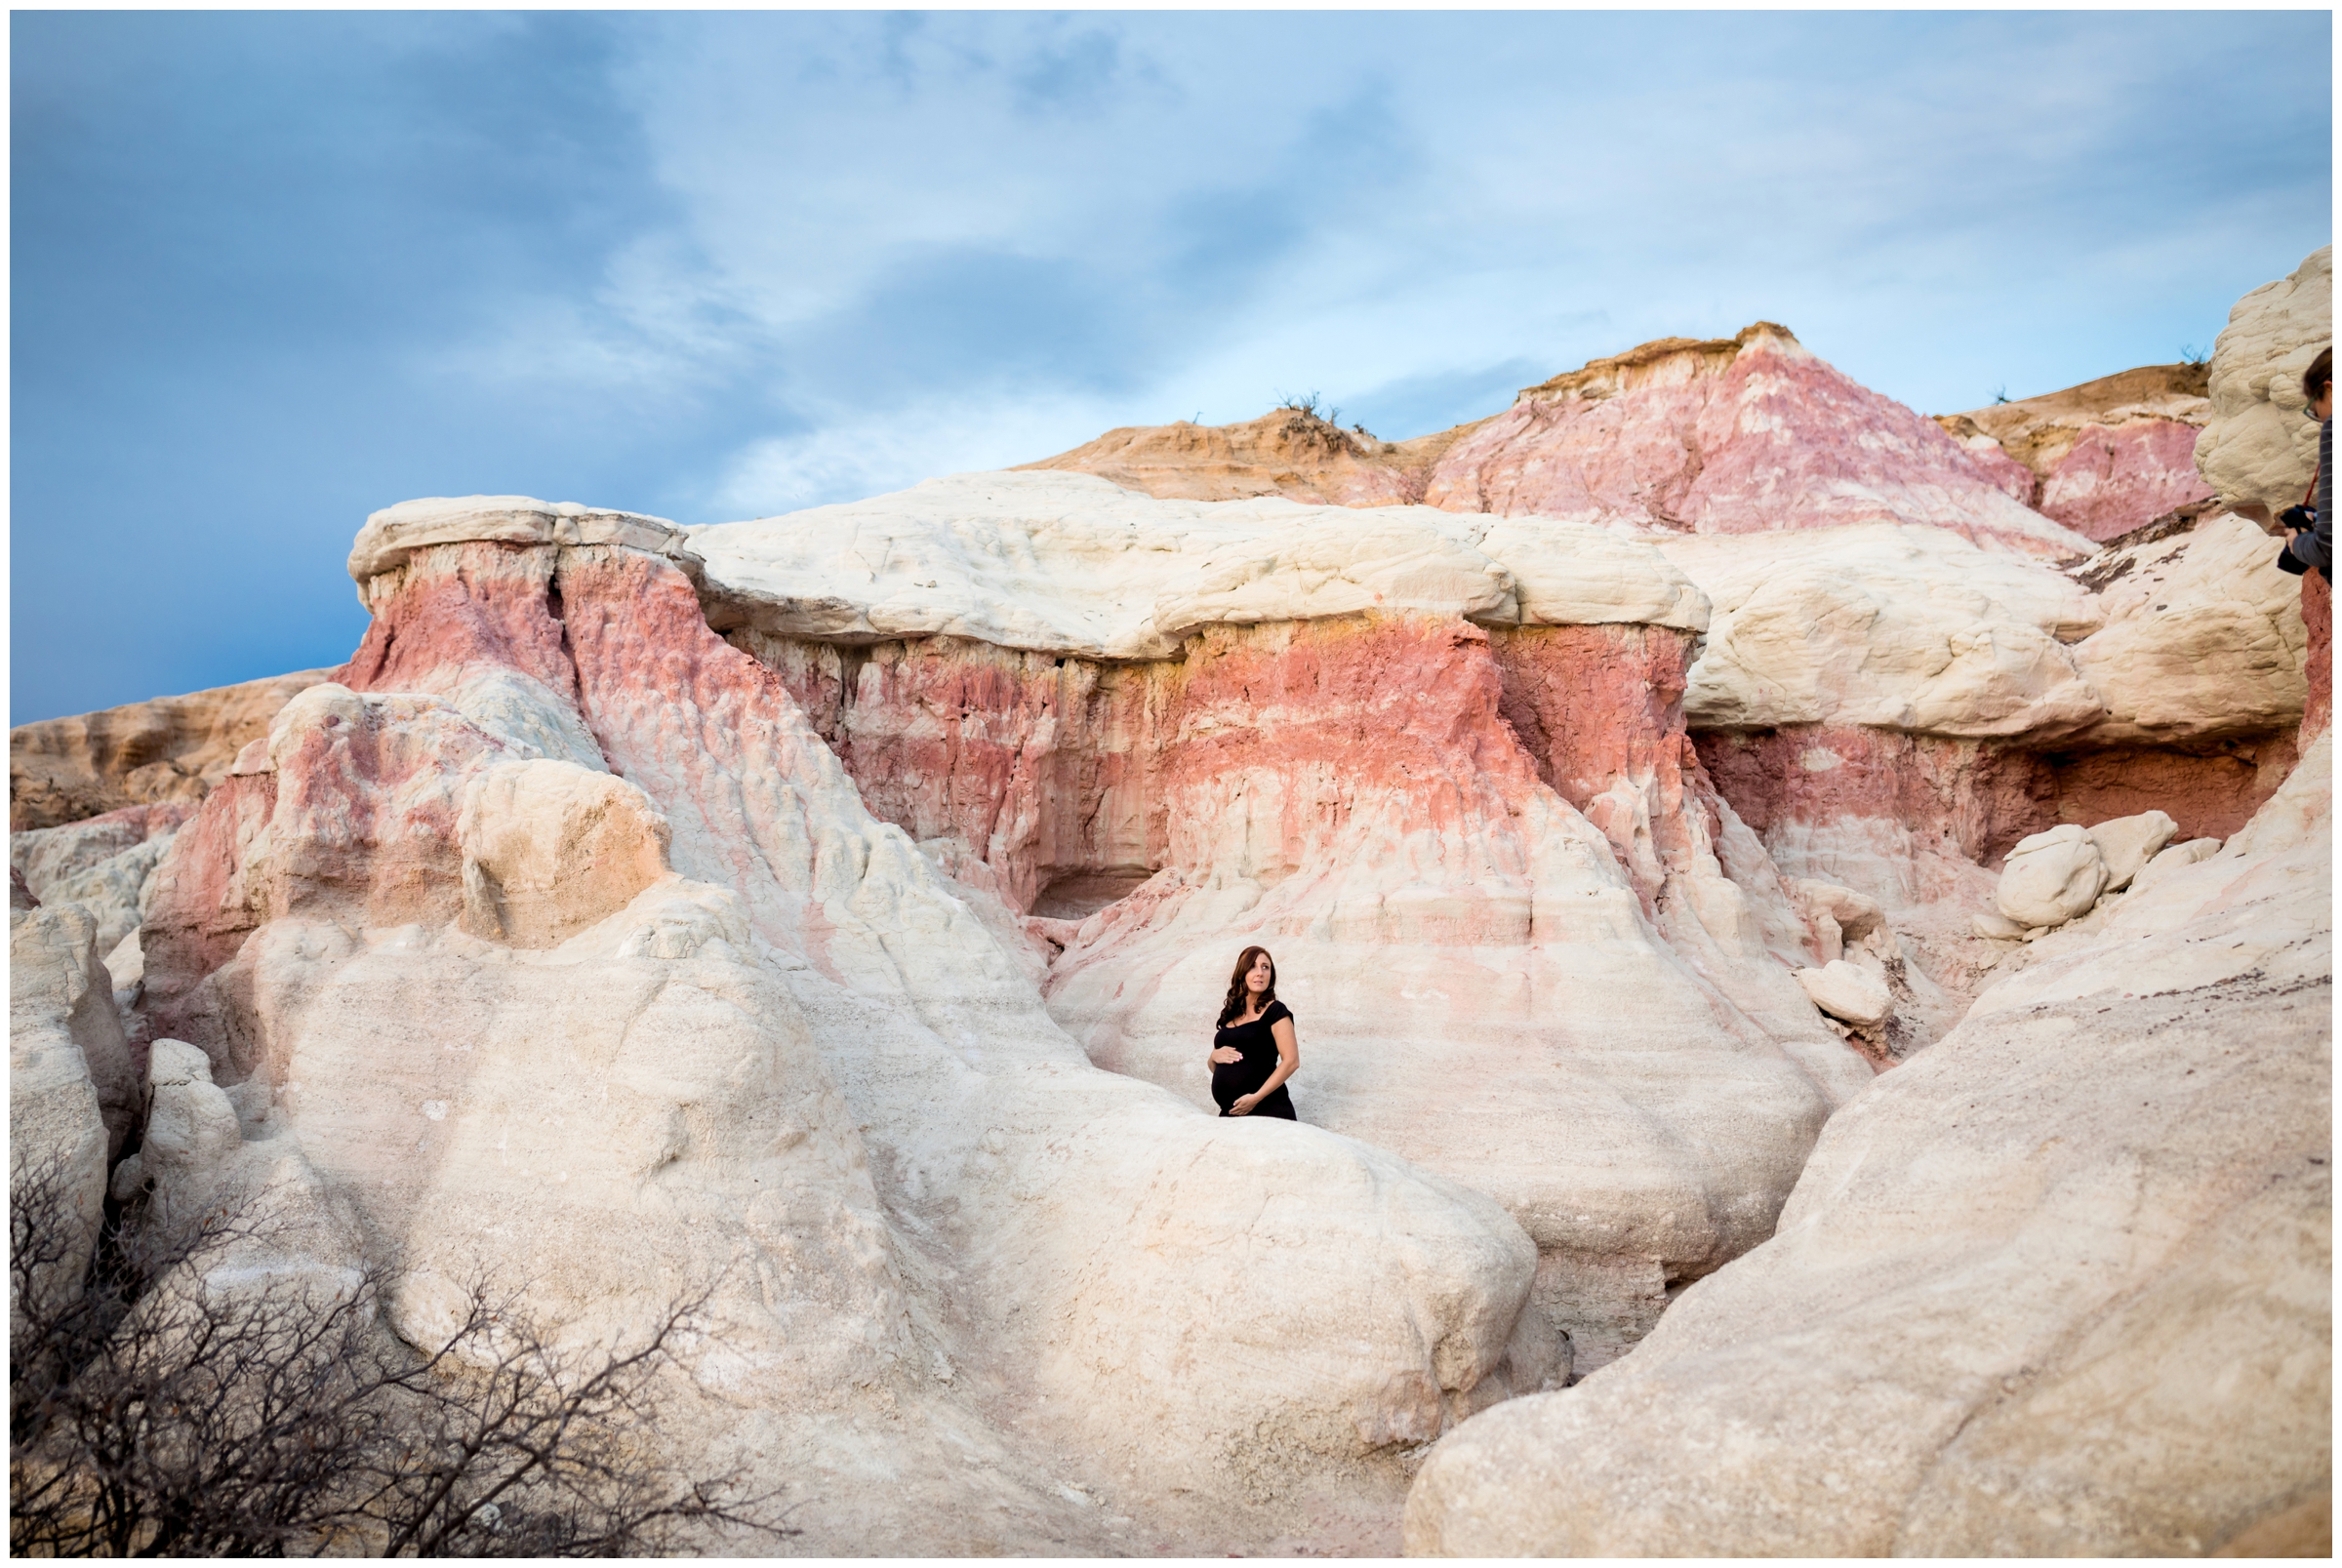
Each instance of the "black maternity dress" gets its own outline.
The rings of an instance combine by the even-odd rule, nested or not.
[[[1240,1062],[1214,1065],[1212,1093],[1224,1118],[1236,1099],[1256,1091],[1274,1073],[1279,1060],[1272,1025],[1293,1016],[1281,1001],[1272,1002],[1262,1016],[1248,1024],[1220,1026],[1216,1033],[1214,1047],[1233,1047],[1243,1052]],[[1250,1116],[1298,1120],[1287,1087],[1280,1085],[1252,1108]]]

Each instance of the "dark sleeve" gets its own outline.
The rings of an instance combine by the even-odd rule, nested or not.
[[[1272,1003],[1262,1019],[1265,1024],[1272,1025],[1282,1020],[1291,1020],[1294,1016],[1280,999]]]
[[[2330,526],[2327,519],[2331,509],[2332,426],[2329,419],[2322,422],[2316,503],[2321,536],[2328,542],[2330,554]]]
[[[2316,509],[2316,523],[2307,540],[2307,547],[2298,552],[2305,561],[2331,579],[2333,530],[2331,493],[2332,424],[2329,419],[2322,423]]]

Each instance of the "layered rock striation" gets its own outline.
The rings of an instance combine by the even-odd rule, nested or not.
[[[19,726],[10,732],[11,831],[52,827],[134,806],[196,802],[224,776],[238,751],[262,733],[288,699],[331,674],[322,668]]]
[[[199,1048],[213,1083],[290,1135],[397,1283],[393,1323],[425,1340],[480,1273],[526,1287],[530,1308],[581,1344],[641,1319],[680,1283],[715,1280],[716,1340],[693,1367],[701,1417],[674,1440],[700,1454],[800,1454],[818,1539],[971,1550],[988,1541],[1054,1539],[1105,1550],[1134,1509],[1180,1519],[1205,1542],[1257,1532],[1236,1475],[1273,1452],[1297,1473],[1380,1465],[1484,1404],[1567,1376],[1566,1346],[1529,1301],[1537,1250],[1498,1202],[1321,1128],[1214,1122],[1157,1088],[1095,1068],[1044,1010],[1022,928],[1000,929],[898,828],[875,819],[779,676],[709,631],[680,534],[650,518],[580,539],[562,510],[497,498],[379,513],[352,555],[376,621],[351,664],[287,705],[171,846],[144,932],[146,1005],[157,1035]],[[856,1477],[872,1465],[901,1478],[882,1494]]]

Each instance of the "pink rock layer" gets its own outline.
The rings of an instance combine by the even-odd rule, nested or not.
[[[2213,493],[2193,464],[2198,427],[2173,421],[2138,420],[2111,428],[2093,423],[2082,428],[2070,451],[2041,481],[2037,508],[2053,520],[2094,541],[2105,542],[2141,528],[2183,505],[2210,499]]]
[[[1449,447],[1433,472],[1425,500],[1449,510],[1575,515],[1591,510],[1695,533],[1745,533],[1887,522],[1935,523],[1980,543],[2000,543],[2051,555],[2069,551],[2021,533],[2028,514],[2011,503],[1992,472],[1931,421],[1857,383],[1798,345],[1785,330],[1759,323],[1729,342],[1655,345],[1528,389],[1515,404]]]
[[[1359,794],[1406,802],[1401,831],[1448,832],[1474,811],[1505,816],[1504,794],[1544,782],[1602,830],[1651,916],[1669,868],[1693,853],[1695,818],[1715,839],[1716,800],[1683,726],[1688,633],[1635,624],[1486,630],[1464,623],[1355,618],[1276,627],[1214,629],[1193,640],[1183,659],[1125,665],[1026,653],[945,637],[856,650],[741,631],[733,639],[774,668],[853,777],[873,813],[922,841],[952,839],[983,866],[1012,908],[1056,913],[1043,895],[1088,883],[1094,905],[1169,865],[1199,878],[1227,859],[1226,824],[1243,822],[1247,873],[1270,882],[1320,862]],[[1272,812],[1224,796],[1226,780],[1265,772],[1282,779]]]
[[[1942,525],[1978,543],[2057,559],[2087,552],[2082,543],[2030,509],[2037,484],[2033,472],[1999,449],[1971,451],[1935,422],[1859,384],[1799,345],[1786,328],[1759,322],[1728,340],[1663,339],[1523,390],[1510,409],[1485,419],[1394,445],[1286,410],[1239,426],[1123,428],[1030,467],[1089,471],[1158,497],[1220,501],[1267,494],[1356,505],[1421,502],[1452,511],[1583,516],[1693,533],[1745,533],[1887,522]],[[2115,494],[2082,459],[2068,484],[2079,506],[2092,484]]]

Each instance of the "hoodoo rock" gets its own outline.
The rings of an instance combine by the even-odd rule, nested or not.
[[[650,519],[622,519],[602,541],[512,536],[501,502],[474,540],[440,505],[429,537],[359,553],[375,626],[349,665],[289,705],[172,845],[145,932],[147,1006],[160,1032],[201,1049],[221,1089],[292,1135],[398,1272],[393,1321],[422,1339],[481,1268],[527,1286],[530,1305],[581,1345],[644,1315],[672,1281],[714,1280],[722,1354],[693,1369],[732,1413],[671,1435],[718,1454],[818,1443],[801,1519],[837,1544],[882,1539],[964,1551],[996,1535],[1110,1545],[1111,1526],[1065,1501],[1059,1478],[1176,1516],[1189,1493],[1220,1499],[1192,1526],[1216,1541],[1255,1528],[1216,1476],[1257,1447],[1323,1467],[1374,1466],[1485,1404],[1566,1376],[1566,1346],[1529,1302],[1537,1250],[1498,1202],[1320,1128],[1214,1122],[1159,1089],[1095,1068],[1043,1009],[1025,930],[877,819],[779,677],[709,631],[696,586]],[[882,1497],[851,1477],[873,1462],[899,1476]],[[906,1409],[928,1437],[889,1436]]]

